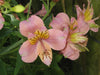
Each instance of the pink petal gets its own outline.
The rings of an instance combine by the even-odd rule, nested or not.
[[[74,23],[75,19],[76,21],[75,17],[71,17],[71,23]]]
[[[94,32],[98,32],[99,30],[99,28],[90,28],[90,30]]]
[[[66,46],[62,51],[62,52],[64,56],[64,57],[68,57],[74,53],[74,51],[70,46],[69,44],[66,44]]]
[[[84,14],[81,8],[77,5],[76,6],[77,18],[85,16],[84,15]]]
[[[22,57],[22,60],[27,63],[31,63],[31,62],[35,61],[38,55],[38,53],[36,49],[36,45],[31,45],[29,41],[27,41],[23,43],[19,51],[19,53]]]
[[[5,21],[1,13],[0,14],[0,31],[3,27],[3,22]]]
[[[78,18],[77,23],[78,21],[78,24],[79,32],[83,32],[84,34],[88,33],[89,29],[89,27],[88,23],[85,22],[82,18]]]
[[[46,40],[50,46],[52,48],[56,50],[60,50],[64,48],[65,47],[66,39],[64,36],[64,33],[62,31],[54,29],[50,29],[49,31],[48,29],[49,34],[49,38],[47,39]]]
[[[45,16],[45,15],[47,12],[44,6],[44,3],[42,6],[42,9],[35,14],[36,15]]]
[[[73,49],[73,54],[71,54],[71,55],[66,58],[68,58],[72,60],[75,60],[79,58],[80,54],[80,50],[76,47],[75,46],[73,43],[71,43],[69,44],[71,49]]]
[[[42,62],[47,65],[49,66],[51,64],[52,58],[52,51],[48,43],[47,42],[42,40],[41,42],[38,42],[37,49],[39,53],[39,56]]]
[[[41,10],[39,11],[34,15],[44,16],[46,16],[44,15],[48,12],[45,10]]]
[[[62,21],[68,24],[70,23],[70,21],[68,15],[65,13],[60,13],[55,17],[58,18],[61,20],[62,18]]]
[[[90,9],[91,11],[91,12],[92,17],[94,13],[92,12],[94,11],[92,6],[91,5],[91,1],[88,0],[88,4],[87,9]]]
[[[68,43],[66,47],[62,52],[64,56],[72,60],[76,60],[79,56],[79,51],[72,48],[71,47],[69,43]]]
[[[64,13],[59,13],[53,20],[50,24],[50,26],[56,29],[58,29],[62,30],[70,23],[68,15]]]
[[[94,32],[98,32],[99,30],[99,28],[90,28],[90,30]],[[89,22],[88,20],[88,24],[93,24],[91,23],[95,24],[94,20],[90,20]]]
[[[72,60],[74,60],[78,59],[80,55],[79,51],[75,50],[77,51],[73,52],[75,53],[70,56],[66,58],[68,58]]]
[[[24,11],[24,13],[28,13],[28,9],[27,7]],[[29,14],[32,14],[31,10]]]
[[[29,39],[35,37],[35,35],[31,33],[29,33],[28,38]]]
[[[27,4],[26,4],[25,8],[24,13],[28,13],[29,4],[31,4],[29,3]],[[31,10],[29,14],[32,14]]]
[[[66,40],[69,34],[69,26],[68,25],[64,28],[63,32],[65,36]]]
[[[41,18],[35,15],[32,15],[29,19],[24,21],[20,22],[20,31],[22,35],[28,37],[29,32],[30,33],[34,33],[37,29],[38,30],[42,31],[40,30],[46,30],[46,27],[45,27],[43,22]]]

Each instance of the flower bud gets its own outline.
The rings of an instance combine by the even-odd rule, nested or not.
[[[11,11],[18,13],[20,13],[24,11],[25,9],[25,7],[21,5],[17,5],[13,7],[12,6]]]

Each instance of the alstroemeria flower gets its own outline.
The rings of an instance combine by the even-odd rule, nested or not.
[[[5,21],[1,13],[0,14],[0,31],[2,29],[4,24],[2,23]]]
[[[87,42],[88,39],[84,36],[83,37],[83,32],[80,32],[80,28],[79,30],[76,19],[73,17],[72,17],[70,22],[68,15],[64,13],[59,13],[53,20],[50,24],[50,26],[54,28],[54,29],[58,29],[64,32],[66,39],[66,45],[64,49],[61,50],[63,51],[61,51],[65,57],[66,57],[72,60],[76,60],[79,56],[80,54],[79,53],[83,50],[80,50],[80,47],[84,47],[84,43]]]
[[[32,15],[29,19],[21,22],[20,25],[20,31],[22,35],[28,38],[28,40],[22,44],[21,48],[20,48],[19,52],[22,57],[22,60],[27,63],[30,63],[36,60],[37,56],[39,56],[43,63],[47,65],[51,65],[50,64],[52,60],[52,52],[51,48],[55,50],[60,50],[64,48],[66,41],[64,37],[64,33],[62,31],[54,29],[49,29],[48,31],[46,27],[45,27],[43,22],[42,19],[35,15]]]
[[[42,9],[35,14],[35,15],[44,16],[46,16],[44,15],[48,12],[47,11],[44,6],[44,4],[42,4]]]
[[[91,3],[90,3],[90,1],[88,0],[88,6],[87,6],[87,9],[85,9],[84,5],[83,5],[83,10],[78,5],[76,5],[76,11],[77,11],[77,19],[79,19],[77,20],[79,24],[80,28],[84,28],[83,31],[87,30],[85,28],[87,26],[87,27],[89,27],[90,30],[94,31],[94,32],[98,32],[99,25],[95,24],[95,22],[93,22],[98,19],[98,17],[94,19],[92,19],[93,18],[93,7],[92,6],[90,6]],[[84,26],[81,25],[81,24],[84,24]],[[84,27],[84,26],[86,26]],[[88,32],[88,31],[87,32]]]

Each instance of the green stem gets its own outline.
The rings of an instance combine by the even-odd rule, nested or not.
[[[29,17],[30,12],[32,1],[32,0],[30,0],[29,5],[28,13],[27,16],[27,20]]]
[[[66,13],[65,6],[65,0],[62,0],[62,7],[64,12]]]
[[[46,11],[49,11],[49,0],[47,0],[48,10]]]
[[[52,4],[49,10],[46,14],[42,19],[45,20],[52,10],[52,9],[56,4],[57,3],[53,3],[53,6]]]
[[[50,7],[50,9],[42,19],[45,20],[50,13],[52,9]]]

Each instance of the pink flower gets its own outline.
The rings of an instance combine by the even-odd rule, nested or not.
[[[83,10],[78,5],[76,5],[77,17],[79,19],[77,20],[79,24],[78,26],[80,26],[80,28],[83,28],[83,31],[85,31],[85,27],[88,27],[91,30],[95,32],[98,32],[98,28],[100,27],[97,24],[96,25],[94,21],[98,19],[98,17],[94,19],[92,19],[93,18],[93,7],[92,6],[90,6],[91,3],[90,3],[90,1],[88,0],[88,6],[87,6],[87,9],[85,9],[84,5],[83,5]],[[81,24],[84,24],[84,25],[81,25]],[[88,32],[88,29],[86,33]],[[86,26],[84,27],[84,26]]]
[[[3,22],[5,21],[1,13],[0,14],[0,31],[3,27]]]
[[[64,13],[59,13],[53,20],[50,24],[50,26],[54,28],[54,29],[58,29],[64,32],[66,39],[66,45],[64,49],[61,50],[63,51],[61,51],[65,57],[66,57],[72,60],[76,60],[79,56],[81,54],[79,54],[81,51],[82,50],[78,47],[84,47],[84,43],[86,43],[88,39],[84,36],[83,37],[84,32],[80,32],[80,28],[78,26],[76,19],[73,17],[72,17],[70,22],[68,15]]]
[[[20,25],[20,31],[22,35],[28,38],[28,40],[22,44],[21,48],[20,48],[19,52],[22,57],[22,60],[27,63],[31,63],[31,62],[35,61],[38,56],[38,54],[40,58],[44,64],[49,65],[50,65],[50,64],[52,60],[52,52],[51,48],[59,51],[60,50],[64,48],[66,41],[64,37],[64,33],[62,31],[54,29],[49,29],[48,31],[46,27],[45,27],[43,22],[42,19],[37,16],[33,15],[29,18],[30,19],[21,22]]]
[[[44,16],[45,16],[45,15],[47,12],[44,6],[44,4],[42,4],[42,9],[35,14],[35,15]]]

